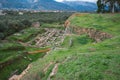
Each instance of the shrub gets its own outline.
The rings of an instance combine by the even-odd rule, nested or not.
[[[6,26],[4,22],[1,22],[0,25],[0,32],[3,32],[7,30],[8,28],[7,24]]]
[[[32,23],[28,20],[23,20],[21,23],[25,25],[26,27],[30,27]]]
[[[4,38],[4,34],[2,33],[0,33],[0,40]]]

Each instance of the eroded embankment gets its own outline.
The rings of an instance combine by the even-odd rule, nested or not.
[[[112,35],[108,33],[97,30],[93,28],[85,28],[73,27],[73,32],[74,32],[79,35],[86,34],[91,38],[97,42],[100,42],[106,39],[112,38]]]
[[[84,28],[84,26],[82,27],[78,27],[82,25],[77,26],[71,25],[70,19],[74,18],[75,17],[85,16],[88,14],[83,14],[75,13],[77,14],[73,14],[70,18],[69,16],[69,19],[65,21],[64,25],[66,28],[66,30],[67,34],[71,34],[72,33],[73,34],[74,33],[78,35],[86,34],[91,38],[97,42],[100,42],[106,39],[107,39],[114,37],[110,34],[106,32],[101,31],[94,28]]]

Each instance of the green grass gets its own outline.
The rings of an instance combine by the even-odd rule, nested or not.
[[[63,64],[62,63],[59,67],[58,73],[57,73],[55,78],[52,80],[59,80],[57,79],[68,80],[104,80],[102,79],[107,80],[119,80],[120,70],[119,66],[120,66],[118,61],[120,60],[119,56],[120,56],[119,52],[113,51],[112,50],[110,54],[109,51],[103,51],[105,52],[89,53],[79,54],[79,53],[71,55],[69,59]]]
[[[2,63],[16,57],[25,51],[25,47],[24,47],[18,43],[15,43],[8,42],[0,44],[2,45],[0,49],[0,63]]]
[[[4,42],[0,44],[0,58],[1,56],[0,61],[1,63],[13,58],[20,54],[21,54],[28,51],[33,51],[35,48],[33,48],[32,49],[33,50],[29,50],[31,49],[29,46],[29,48],[27,47],[22,46],[22,45],[17,42],[17,41],[21,40],[19,41],[27,42],[35,37],[39,34],[44,32],[45,31],[41,28],[36,28],[33,27],[25,29],[18,33],[16,33],[8,37],[7,38],[8,41]],[[19,34],[20,35],[15,35],[15,34]],[[41,48],[37,48],[35,49],[39,49]]]
[[[87,35],[78,36],[80,35],[75,35],[67,36],[61,46],[64,49],[60,50],[56,50],[52,51],[46,56],[42,59],[40,59],[32,63],[33,66],[28,72],[22,79],[23,80],[28,80],[26,79],[32,80],[36,79],[36,75],[40,74],[43,70],[45,67],[45,65],[47,65],[51,62],[59,62],[60,64],[58,68],[57,74],[51,79],[54,80],[119,80],[120,78],[120,41],[120,35],[119,37],[120,31],[119,33],[120,27],[120,22],[119,24],[120,15],[118,14],[87,14],[83,16],[75,16],[69,19],[71,22],[71,26],[74,26],[86,28],[91,28],[91,27],[111,34],[114,35],[112,39],[107,39],[103,41],[98,43],[94,43],[94,41],[86,36]],[[69,40],[71,39],[73,40],[73,44],[71,48],[69,45]],[[44,80],[49,74],[42,76],[42,80]]]
[[[38,54],[40,53],[33,55],[22,55],[27,58],[23,58],[23,57],[17,60],[13,58],[14,59],[13,63],[8,65],[2,69],[1,68],[0,75],[1,75],[0,78],[1,80],[5,80],[9,78],[9,77],[13,75],[12,73],[17,70],[18,71],[14,74],[20,74],[28,65],[29,64],[34,61],[38,59],[39,58],[43,57],[44,55],[44,53],[43,53]],[[31,59],[33,60],[29,60],[29,58]]]
[[[81,46],[92,43],[95,41],[93,40],[92,39],[87,36],[89,35],[84,34],[82,35],[75,35],[67,36],[62,44],[62,47],[66,47],[65,48],[69,47],[73,48],[77,46]],[[72,42],[71,47],[70,44],[70,39]]]
[[[29,55],[30,54],[25,54],[25,52],[39,50],[41,50],[41,48],[26,47],[25,50],[15,51],[14,50],[12,51],[6,50],[8,51],[2,51],[4,52],[0,51],[0,55],[1,59],[0,58],[0,63],[5,63],[6,61],[10,62],[8,61],[12,60],[9,65],[7,65],[0,70],[0,76],[1,74],[0,78],[1,80],[5,80],[9,78],[9,77],[13,75],[12,73],[17,70],[17,73],[15,74],[20,74],[28,65],[29,64],[34,61],[35,61],[39,58],[42,58],[45,54],[46,53],[41,53]],[[21,58],[18,58],[19,57]]]
[[[7,80],[10,76],[14,75],[12,73],[17,70],[16,74],[20,74],[28,65],[29,64],[34,61],[35,61],[39,58],[41,58],[46,54],[44,53],[33,54],[31,55],[25,53],[28,52],[38,50],[42,50],[43,48],[27,47],[24,46],[17,42],[19,40],[21,40],[25,42],[29,41],[29,40],[34,38],[35,37],[39,34],[44,32],[44,30],[43,29],[31,27],[31,28],[24,29],[24,30],[18,33],[19,34],[18,36],[13,34],[13,35],[10,36],[6,39],[9,41],[4,42],[4,41],[0,43],[0,64],[8,62],[9,64],[8,66],[6,63],[5,67],[0,68],[0,80]],[[10,61],[12,62],[9,62]]]

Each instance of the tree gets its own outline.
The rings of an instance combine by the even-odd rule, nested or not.
[[[21,23],[27,27],[30,27],[32,23],[28,20],[23,20]]]
[[[6,26],[4,22],[0,22],[0,32],[3,32],[7,30],[8,28],[7,24]]]
[[[104,10],[104,6],[106,5],[104,5],[102,0],[98,0],[97,3],[98,8],[97,12],[99,13],[102,12],[103,14]]]
[[[109,3],[109,8],[110,12],[114,13],[115,11],[115,6],[116,0],[105,0],[105,3]]]
[[[3,33],[0,33],[0,40],[1,40],[5,37]]]
[[[104,5],[108,5],[109,10],[108,11],[113,13],[116,12],[120,11],[120,0],[98,0],[97,2],[98,8],[98,12],[104,12],[105,10],[105,9],[106,6]]]

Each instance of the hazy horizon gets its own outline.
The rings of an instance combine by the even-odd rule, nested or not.
[[[59,2],[66,1],[83,1],[92,2],[96,2],[98,0],[54,0]]]

